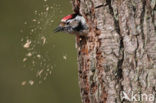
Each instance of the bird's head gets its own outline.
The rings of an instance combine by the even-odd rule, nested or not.
[[[66,32],[72,34],[84,35],[88,33],[88,26],[87,25],[84,17],[78,14],[71,14],[62,18],[60,23],[58,27],[53,31],[58,32]]]
[[[72,21],[75,17],[77,15],[73,14],[69,14],[71,15],[68,15],[62,18],[59,25],[54,31],[57,32],[68,31],[66,30],[70,29],[71,25],[70,25]]]

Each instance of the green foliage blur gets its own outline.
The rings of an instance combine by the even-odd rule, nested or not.
[[[25,36],[29,32],[26,28],[32,25],[31,22],[28,23],[30,24],[24,25],[24,21],[31,21],[34,17],[34,10],[43,11],[44,0],[0,0],[0,103],[80,103],[80,95],[79,91],[77,65],[77,58],[76,54],[77,54],[75,47],[75,37],[71,35],[63,33],[53,34],[53,30],[58,24],[60,19],[68,14],[72,13],[72,6],[69,0],[51,0],[47,1],[49,5],[61,5],[58,7],[53,8],[54,13],[49,14],[54,16],[54,23],[49,27],[45,24],[45,28],[52,28],[50,29],[46,29],[45,33],[47,33],[47,42],[45,45],[46,47],[44,51],[41,51],[43,55],[45,51],[48,51],[48,57],[50,61],[54,67],[52,71],[52,75],[48,76],[48,78],[40,84],[36,83],[36,78],[34,73],[28,68],[24,68],[24,64],[22,60],[25,55],[25,51],[22,46],[21,42],[21,38]],[[25,80],[31,80],[34,79],[34,85],[29,85],[21,86],[21,82]],[[19,32],[23,29],[23,33]],[[66,58],[63,57],[65,54]]]

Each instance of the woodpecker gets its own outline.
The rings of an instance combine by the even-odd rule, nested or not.
[[[74,34],[82,36],[85,36],[88,32],[88,27],[86,23],[86,21],[84,17],[78,14],[72,14],[68,15],[62,18],[60,23],[58,27],[53,31],[58,32],[66,32],[70,34]]]

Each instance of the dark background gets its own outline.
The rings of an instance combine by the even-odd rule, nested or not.
[[[41,84],[37,84],[37,77],[35,77],[35,72],[30,71],[31,67],[26,69],[22,60],[24,57],[26,52],[22,46],[21,38],[25,38],[25,35],[29,35],[29,30],[28,28],[35,24],[31,21],[35,16],[33,14],[35,10],[40,12],[44,11],[44,7],[45,3],[43,0],[0,0],[0,103],[80,103],[80,97],[78,84],[77,59],[75,45],[75,37],[71,35],[64,33],[53,34],[53,30],[58,24],[60,19],[64,16],[68,14],[72,13],[72,8],[71,4],[69,0],[51,0],[47,1],[47,5],[51,5],[55,8],[50,9],[47,15],[53,16],[54,23],[43,24],[45,28],[44,33],[46,33],[47,41],[44,50],[41,51],[44,55],[48,57],[49,60],[47,64],[49,65],[51,64],[55,66],[52,71],[52,75],[48,76],[48,78]],[[26,81],[34,79],[34,85],[29,85],[27,84],[23,86],[21,84],[22,81]],[[45,20],[50,17],[45,17],[38,16],[38,19],[44,18]],[[30,21],[28,24],[24,25],[24,21]],[[64,54],[68,59],[63,59]],[[48,51],[48,53],[44,54],[45,51]],[[23,33],[20,32],[22,29]],[[34,68],[37,69],[39,68]]]

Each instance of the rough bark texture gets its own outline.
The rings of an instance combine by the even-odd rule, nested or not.
[[[77,37],[78,50],[79,72],[79,80],[81,92],[82,102],[85,103],[156,103],[156,99],[153,101],[144,101],[146,100],[138,101],[130,101],[120,98],[121,91],[123,91],[131,97],[132,90],[134,94],[139,94],[143,93],[155,95],[156,91],[156,0],[73,0],[74,11],[83,15],[86,19],[89,26],[90,31],[87,37]]]

